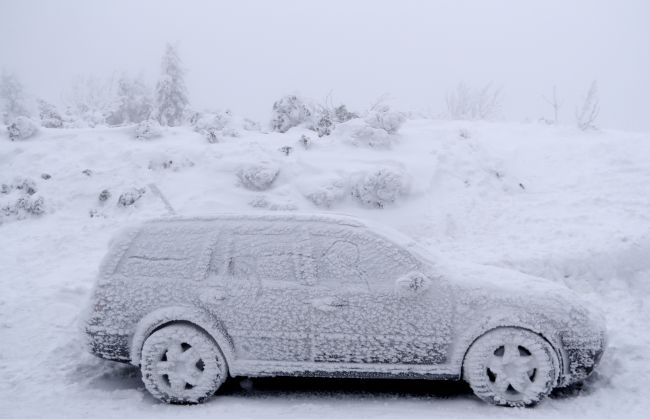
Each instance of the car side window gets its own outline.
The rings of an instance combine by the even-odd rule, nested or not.
[[[364,234],[364,244],[361,248],[362,269],[368,277],[373,279],[368,281],[372,289],[393,289],[396,280],[406,274],[421,269],[419,262],[408,252],[382,237],[377,236],[373,234]]]
[[[220,280],[227,282],[255,282],[266,281],[300,283],[302,278],[301,272],[299,267],[301,262],[301,253],[296,238],[291,234],[274,234],[266,232],[260,233],[256,232],[248,234],[233,233],[228,241],[221,249],[217,249],[212,257],[210,272]]]
[[[313,255],[315,274],[319,285],[334,289],[345,288],[367,291],[368,285],[364,274],[360,264],[361,252],[358,244],[350,237],[344,234],[312,234],[313,250]]]

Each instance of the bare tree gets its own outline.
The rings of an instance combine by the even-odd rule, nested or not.
[[[453,119],[480,120],[488,120],[496,118],[501,111],[502,95],[501,88],[494,88],[490,82],[481,89],[472,88],[463,83],[459,83],[453,91],[447,93],[445,100],[447,115]]]
[[[587,93],[583,100],[582,106],[576,109],[576,121],[578,128],[584,131],[590,129],[597,129],[595,122],[599,114],[600,110],[597,82],[593,80]]]
[[[559,121],[559,108],[563,105],[563,101],[560,101],[557,94],[557,89],[555,85],[553,87],[552,97],[548,98],[542,95],[543,100],[551,106],[553,110],[553,124],[557,125]]]

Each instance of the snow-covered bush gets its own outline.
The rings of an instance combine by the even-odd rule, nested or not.
[[[29,118],[22,116],[20,116],[13,119],[7,127],[7,132],[9,137],[11,141],[24,140],[30,138],[37,134],[39,129],[37,124]]]
[[[194,130],[199,133],[210,143],[219,143],[223,137],[239,137],[240,135],[238,131],[231,126],[233,119],[231,112],[227,110],[226,112],[204,113],[196,113],[190,118],[190,122]]]
[[[261,191],[269,189],[279,174],[279,167],[273,163],[263,162],[262,163],[247,165],[240,167],[236,174],[242,186],[248,189]]]
[[[16,178],[13,183],[0,185],[0,224],[6,219],[16,219],[20,220],[32,216],[39,216],[45,212],[44,198],[35,195],[37,191],[36,184],[33,180],[25,178]]]
[[[322,108],[315,112],[312,125],[310,128],[317,133],[319,137],[330,135],[334,127],[334,116],[327,108]]]
[[[393,203],[408,193],[408,181],[407,177],[404,173],[388,168],[382,168],[362,175],[353,185],[351,195],[365,206],[376,208],[383,208],[385,205]]]
[[[390,134],[396,134],[406,119],[403,113],[390,110],[389,106],[382,106],[377,109],[371,110],[365,119],[369,126],[373,128],[386,130],[385,131]]]
[[[299,142],[303,147],[303,148],[307,149],[311,148],[312,142],[311,138],[309,136],[302,134],[299,140]]]
[[[286,95],[273,104],[271,126],[272,130],[283,133],[289,130],[289,129],[311,121],[312,114],[313,112],[310,105],[306,104],[305,101],[294,95]]]
[[[67,106],[66,117],[71,127],[92,127],[104,125],[113,105],[115,83],[113,77],[105,80],[91,76],[86,77],[78,77],[74,79],[69,89],[64,93],[64,100]]]
[[[110,191],[107,189],[103,189],[98,196],[98,199],[100,203],[103,203],[110,199],[111,195]]]
[[[137,201],[145,194],[146,190],[143,188],[131,188],[120,195],[118,199],[117,205],[123,207],[131,206]]]
[[[338,123],[342,123],[359,117],[359,115],[353,112],[349,111],[345,105],[340,105],[334,109],[333,114],[334,112],[335,121]]]
[[[39,117],[41,122],[41,126],[48,128],[62,128],[64,124],[63,118],[56,109],[55,106],[45,101],[46,100],[39,99],[38,101]]]
[[[373,128],[365,121],[361,119],[353,119],[349,121],[338,125],[334,133],[336,135],[357,146],[367,146],[375,148],[385,148],[390,146],[392,139],[390,134],[384,128]]]
[[[177,126],[182,123],[187,108],[189,104],[184,78],[184,71],[182,64],[175,47],[167,43],[165,54],[162,59],[161,68],[161,77],[156,86],[155,95],[155,106],[154,117],[162,126]]]
[[[259,123],[255,121],[248,118],[244,118],[242,125],[243,129],[247,131],[260,131],[261,127]]]
[[[143,121],[136,125],[134,131],[134,138],[140,140],[147,140],[157,138],[162,136],[162,129],[160,125],[157,121],[150,119]]]
[[[349,195],[349,184],[344,178],[335,178],[314,187],[310,187],[311,191],[305,193],[305,197],[318,207],[328,209],[332,207],[337,203],[342,201]]]

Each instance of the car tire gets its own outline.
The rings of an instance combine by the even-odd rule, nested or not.
[[[223,383],[228,375],[227,366],[223,355],[217,344],[209,335],[199,328],[190,324],[179,323],[166,326],[153,332],[145,341],[142,349],[141,364],[142,379],[147,389],[155,398],[168,403],[191,404],[202,402],[214,394]]]
[[[550,393],[558,381],[559,365],[557,356],[552,346],[541,336],[525,329],[507,327],[492,330],[481,336],[472,344],[465,357],[463,365],[463,377],[469,384],[476,395],[481,399],[489,403],[502,406],[523,407],[534,405]]]

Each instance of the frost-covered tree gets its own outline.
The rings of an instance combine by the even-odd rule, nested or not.
[[[2,106],[2,115],[3,121],[6,125],[14,118],[20,116],[30,116],[25,103],[26,100],[23,86],[15,75],[16,74],[8,73],[3,71],[0,77],[0,103]]]
[[[54,105],[42,99],[38,99],[38,104],[39,116],[41,123],[41,125],[46,128],[62,128],[64,122],[62,117]]]
[[[584,97],[582,106],[576,109],[576,121],[578,128],[584,131],[590,129],[596,129],[595,122],[599,114],[600,110],[597,82],[593,80],[587,93]]]
[[[447,115],[452,119],[475,120],[488,120],[497,117],[501,109],[502,97],[501,89],[493,88],[491,84],[487,84],[482,88],[472,88],[463,83],[459,83],[455,89],[446,95],[445,102]]]
[[[119,125],[133,123],[139,123],[149,118],[153,108],[151,91],[144,81],[141,77],[131,78],[125,75],[118,80],[117,84],[113,107],[107,119],[108,125]]]
[[[550,105],[553,109],[554,118],[553,119],[553,124],[557,125],[559,121],[559,110],[563,103],[558,97],[557,90],[556,86],[553,86],[553,95],[549,98],[543,96],[543,100]]]
[[[92,127],[99,125],[105,124],[113,103],[114,93],[114,78],[109,78],[105,80],[92,76],[83,77],[83,76],[74,79],[69,89],[64,96],[65,103],[68,107],[67,112],[70,120],[81,120],[85,124]]]
[[[162,59],[161,66],[161,77],[156,86],[155,93],[155,117],[162,126],[177,126],[181,124],[183,119],[184,113],[189,104],[184,78],[184,70],[176,49],[173,45],[167,44],[165,53]]]

